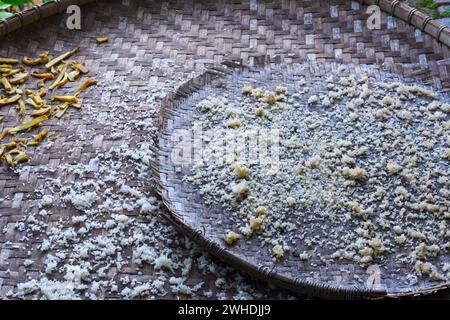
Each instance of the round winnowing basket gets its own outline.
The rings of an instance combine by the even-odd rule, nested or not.
[[[80,44],[80,58],[87,63],[96,74],[109,74],[123,77],[123,87],[138,92],[144,92],[150,86],[165,82],[170,74],[176,74],[182,84],[194,70],[203,72],[201,76],[190,80],[168,95],[162,106],[162,126],[153,169],[163,199],[169,210],[166,216],[180,231],[191,237],[207,250],[234,266],[267,281],[298,292],[307,292],[316,296],[347,298],[397,296],[431,293],[449,284],[429,285],[415,289],[406,287],[368,288],[363,285],[345,285],[348,272],[331,274],[325,269],[309,270],[304,274],[297,273],[297,266],[274,265],[272,261],[259,263],[260,248],[255,246],[230,248],[224,247],[221,240],[224,230],[214,227],[209,218],[222,214],[219,208],[214,212],[202,205],[202,199],[194,190],[182,188],[183,184],[170,184],[172,178],[179,178],[181,173],[163,162],[171,148],[166,144],[168,131],[173,129],[173,117],[188,118],[193,111],[186,100],[204,87],[219,84],[236,71],[232,68],[217,67],[229,60],[228,66],[259,66],[265,64],[267,56],[278,63],[287,64],[307,61],[357,65],[379,65],[399,75],[411,77],[432,85],[439,90],[447,90],[449,86],[448,67],[450,31],[425,15],[401,2],[385,0],[349,1],[344,0],[298,1],[294,0],[272,1],[201,1],[191,0],[161,1],[127,0],[119,1],[59,0],[35,7],[0,22],[0,56],[24,55],[33,56],[43,51],[64,52]],[[73,3],[81,6],[82,30],[69,30],[66,26],[66,8]],[[0,198],[20,184],[18,178],[3,172],[0,176]],[[366,8],[376,4],[380,9],[380,26],[369,31],[366,23],[369,16]],[[159,67],[151,83],[143,81],[139,76],[142,68],[150,65]],[[42,165],[60,157],[56,151],[53,155],[34,159],[31,165]],[[91,46],[96,36],[110,36],[111,44],[106,46]],[[29,190],[22,191],[24,200],[38,183],[30,178]],[[11,211],[7,217],[13,223],[15,211]],[[100,101],[101,97],[92,96],[92,102]],[[197,215],[190,215],[191,210],[195,210]],[[182,67],[173,67],[174,62]]]
[[[264,246],[254,237],[249,240],[241,241],[235,246],[227,246],[222,239],[228,230],[236,230],[236,216],[226,209],[203,198],[201,191],[186,178],[192,175],[191,170],[202,161],[202,146],[198,118],[201,113],[196,106],[204,99],[224,93],[232,97],[240,95],[243,85],[251,84],[255,87],[272,88],[281,83],[288,87],[288,92],[295,92],[295,86],[300,76],[318,83],[317,92],[325,92],[327,84],[324,80],[331,74],[338,74],[343,77],[354,76],[358,78],[365,76],[373,77],[385,83],[399,82],[417,84],[417,79],[403,76],[375,66],[308,62],[283,66],[265,61],[261,66],[248,68],[228,63],[228,67],[210,69],[201,75],[180,86],[176,92],[168,96],[162,106],[162,121],[153,166],[153,172],[159,186],[159,191],[168,209],[166,216],[181,232],[188,235],[209,251],[238,268],[278,285],[300,292],[309,292],[314,295],[330,297],[375,297],[386,296],[393,297],[432,292],[449,286],[448,282],[435,282],[426,278],[413,286],[407,280],[407,276],[413,269],[413,265],[396,262],[394,255],[407,252],[399,248],[389,258],[378,265],[364,268],[353,262],[322,259],[331,255],[332,251],[324,247],[314,247],[314,256],[306,263],[301,261],[295,253],[306,249],[303,237],[305,232],[326,237],[332,232],[326,228],[325,233],[321,224],[311,224],[307,213],[303,218],[299,217],[294,221],[299,224],[299,229],[290,233],[289,239],[295,243],[281,261],[275,261],[268,245]],[[441,264],[449,260],[448,253],[443,253],[437,263]],[[313,226],[309,231],[301,227],[306,224]],[[349,231],[354,227],[349,224],[343,228]],[[444,100],[449,101],[448,94],[443,94]]]

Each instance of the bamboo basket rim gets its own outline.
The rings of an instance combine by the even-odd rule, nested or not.
[[[381,10],[404,21],[409,24],[426,33],[435,39],[440,43],[450,48],[450,28],[422,12],[410,6],[404,2],[397,0],[356,0],[354,1],[369,6],[374,5],[379,6]],[[22,27],[32,23],[67,10],[70,5],[83,5],[96,0],[54,0],[50,2],[35,5],[23,11],[16,13],[12,16],[0,21],[0,38]]]

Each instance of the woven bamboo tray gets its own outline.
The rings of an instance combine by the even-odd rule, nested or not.
[[[88,62],[94,72],[115,72],[124,74],[124,86],[137,91],[145,91],[149,83],[143,83],[134,75],[139,73],[140,66],[151,64],[152,60],[169,61],[161,66],[161,74],[155,75],[162,83],[165,78],[164,73],[178,73],[183,80],[192,71],[202,71],[207,67],[209,71],[183,85],[167,98],[163,106],[162,121],[166,120],[171,109],[181,105],[185,97],[203,86],[230,74],[226,68],[213,68],[224,63],[231,66],[258,66],[270,59],[283,64],[307,61],[383,65],[400,74],[416,78],[432,84],[443,91],[449,88],[448,66],[450,31],[423,14],[397,1],[369,1],[353,2],[340,0],[324,1],[193,1],[144,1],[134,0],[112,1],[70,0],[60,0],[33,8],[0,22],[0,54],[5,55],[32,55],[45,50],[63,52],[81,42],[82,59]],[[290,276],[272,265],[256,265],[248,256],[227,250],[217,241],[211,241],[207,228],[194,228],[192,221],[186,220],[184,209],[171,201],[174,193],[184,193],[179,187],[168,193],[162,184],[159,191],[171,213],[165,217],[181,231],[227,262],[255,276],[297,292],[307,292],[316,296],[348,298],[413,295],[431,293],[449,285],[431,286],[415,291],[390,292],[383,290],[341,286],[333,282],[320,281],[320,275],[309,279]],[[2,171],[0,178],[0,197],[14,195],[18,188],[24,194],[22,204],[26,209],[27,197],[39,183],[38,177],[30,177],[26,188],[21,188],[18,177]],[[80,32],[65,29],[65,10],[71,4],[82,5],[83,27]],[[367,19],[366,5],[378,4],[383,11],[380,30],[367,30],[365,23]],[[110,35],[112,44],[99,49],[90,48],[89,41],[103,34]],[[14,223],[22,213],[15,207],[0,209],[8,215],[2,223]],[[31,165],[37,165],[59,160],[62,156],[57,153],[32,160]],[[157,157],[153,167],[156,178],[160,178],[163,172]],[[25,255],[17,250],[13,266],[20,265]],[[182,70],[170,67],[170,60],[183,64]],[[118,55],[117,65],[109,62],[112,55]],[[1,242],[13,241],[14,234],[12,240],[2,236]],[[163,145],[156,152],[166,152]],[[131,69],[134,76],[125,77]],[[8,284],[13,285],[16,280],[9,280]],[[73,125],[82,124],[81,119]],[[82,155],[80,159],[89,158]]]

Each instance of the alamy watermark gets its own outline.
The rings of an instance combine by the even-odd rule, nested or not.
[[[381,8],[377,5],[371,5],[367,7],[366,12],[369,16],[367,20],[366,25],[369,30],[381,30]],[[81,8],[77,5],[70,5],[66,11],[69,15],[66,21],[66,27],[70,30],[81,30]],[[333,13],[336,15],[338,14],[337,10],[333,10],[337,12]],[[255,4],[256,6],[256,1]]]
[[[277,170],[280,159],[280,150],[281,146],[280,141],[281,130],[276,128],[266,129],[243,129],[205,130],[199,127],[195,127],[192,129],[180,129],[174,130],[170,138],[172,145],[170,160],[173,165],[180,166],[203,165],[219,165],[237,163],[257,164],[263,166],[268,166],[274,170]]]
[[[371,5],[366,9],[366,13],[370,15],[367,20],[366,24],[368,29],[371,30],[380,30],[381,28],[381,10],[379,6],[375,5]]]
[[[67,9],[66,13],[70,15],[69,16],[66,21],[66,27],[70,30],[81,30],[81,8],[77,5],[70,5]]]

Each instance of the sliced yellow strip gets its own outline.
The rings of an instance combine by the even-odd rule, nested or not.
[[[49,52],[47,51],[43,53],[39,55],[40,56],[36,59],[32,59],[26,56],[24,57],[23,62],[26,65],[31,66],[35,66],[40,64],[44,64],[48,62],[49,61],[48,54],[49,56]]]
[[[34,99],[30,98],[29,98],[25,100],[25,103],[29,105],[35,109],[39,109],[43,106],[38,104],[37,104]]]
[[[47,135],[47,131],[48,130],[44,129],[36,135],[33,136],[33,140],[27,143],[29,144],[26,145],[31,146],[35,146],[39,145],[42,141]]]
[[[40,96],[39,94],[35,94],[34,96],[33,94],[33,100],[37,103],[35,104],[42,105],[44,104],[44,102]]]
[[[64,104],[58,107],[57,110],[54,114],[55,117],[60,118],[64,115],[68,108],[69,103],[64,103]]]
[[[56,88],[59,88],[65,85],[68,81],[68,76],[67,71],[64,75],[62,80],[56,84]]]
[[[80,104],[71,103],[69,106],[77,109],[82,109],[83,106]]]
[[[79,50],[79,46],[78,46],[72,50],[61,55],[53,59],[44,66],[47,66],[45,67],[49,69],[58,64],[64,60],[68,58],[74,54]]]
[[[37,94],[38,96],[42,98],[43,97],[47,94],[46,93],[45,88],[42,88],[42,86]]]
[[[85,65],[81,63],[79,63],[76,61],[75,61],[71,63],[71,67],[74,69],[78,70],[82,73],[85,74],[89,73],[89,69],[85,67]]]
[[[6,136],[9,134],[9,130],[8,128],[4,130],[0,135],[0,141]]]
[[[88,79],[89,80],[85,80],[77,90],[74,95],[75,96],[77,96],[83,91],[90,86],[98,84],[96,80]]]
[[[73,82],[74,81],[80,76],[80,70],[76,69],[78,70],[74,70],[69,73],[68,76],[69,81]]]
[[[0,77],[0,82],[3,87],[4,87],[5,91],[9,92],[10,91],[12,90],[12,87],[7,78],[3,77],[1,79]]]
[[[36,84],[37,88],[44,88],[45,86],[44,80],[42,79],[41,79],[37,81]]]
[[[19,152],[16,156],[13,161],[13,164],[16,165],[21,163],[26,162],[29,160],[29,156],[27,155],[25,151],[19,151]]]
[[[9,98],[6,98],[0,99],[0,107],[16,102],[20,100],[21,96],[22,95],[17,94]]]
[[[19,60],[18,59],[8,58],[0,58],[0,64],[15,64],[19,63]]]
[[[17,147],[17,143],[15,141],[11,141],[13,142],[5,143],[5,145],[4,145],[6,149],[11,149]]]
[[[60,82],[63,82],[65,77],[67,77],[66,71],[67,69],[67,64],[64,64],[60,69],[59,74],[57,78],[53,83],[50,87],[49,85],[49,90],[53,90],[53,89],[58,87]]]
[[[12,69],[4,75],[7,77],[10,77],[15,75],[17,74],[25,71],[25,67],[24,69],[21,65],[20,67],[16,69]]]
[[[51,101],[70,102],[68,103],[77,103],[77,101],[78,101],[76,96],[52,96],[51,99]]]
[[[6,162],[9,167],[12,167],[13,165],[13,160],[11,155],[10,154],[6,154],[5,157]]]
[[[19,118],[21,118],[25,116],[26,108],[25,104],[22,99],[18,101],[18,114]]]
[[[29,76],[28,72],[24,72],[22,73],[18,73],[13,76],[9,81],[11,84],[15,85],[24,83],[28,78]]]
[[[109,39],[108,37],[97,37],[96,40],[97,44],[101,44],[106,43],[110,40]]]
[[[11,128],[8,130],[9,134],[14,135],[18,133],[19,132],[24,131],[28,129],[32,128],[38,125],[42,122],[47,120],[49,118],[45,115],[38,117],[27,121],[18,126]]]
[[[54,79],[54,75],[51,73],[38,73],[34,72],[30,74],[32,75],[30,76],[32,76],[39,79],[48,80],[52,80]]]
[[[7,64],[1,64],[0,67],[0,73],[7,73],[11,71],[12,70],[12,66]]]
[[[31,111],[30,114],[32,116],[40,116],[44,115],[49,114],[51,110],[51,106],[47,106],[49,107],[42,108],[38,110]]]

